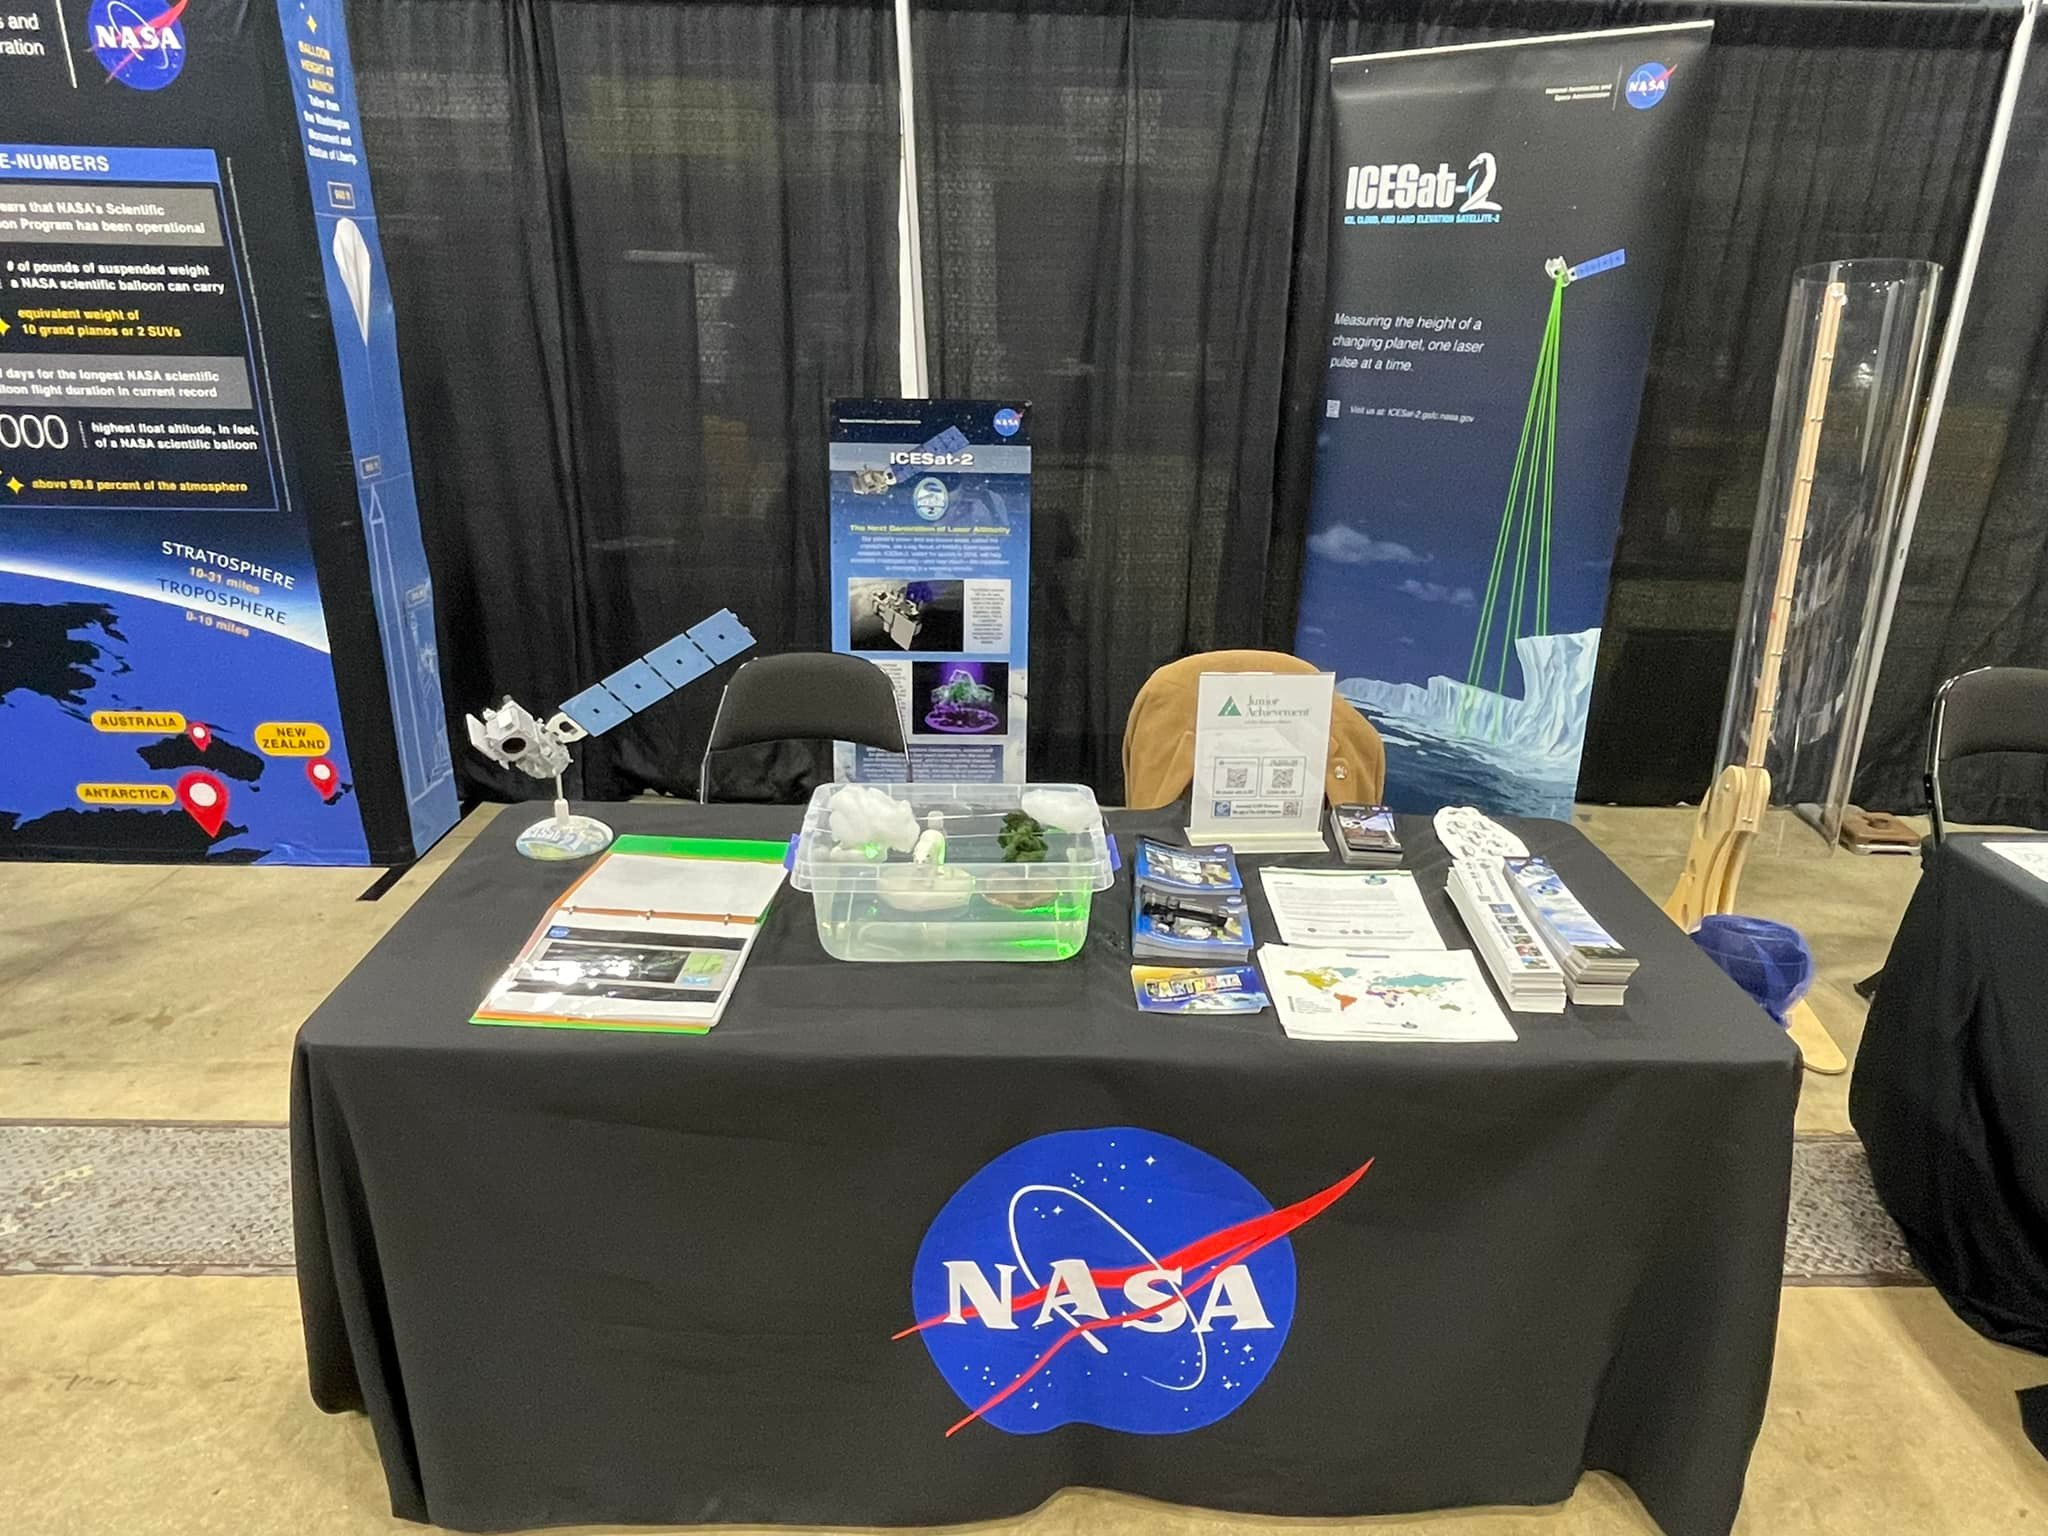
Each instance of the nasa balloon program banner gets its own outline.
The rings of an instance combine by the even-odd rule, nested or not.
[[[1681,234],[1711,24],[1702,21],[1334,60],[1329,354],[1296,643],[1299,655],[1336,674],[1338,692],[1374,721],[1387,743],[1387,802],[1408,812],[1468,803],[1497,813],[1568,816],[1576,787],[1613,551],[1649,352],[1672,247]]]
[[[928,782],[1025,782],[1030,562],[1029,402],[866,400],[834,401],[830,450],[830,603],[834,650],[873,661],[893,684],[916,779]],[[835,773],[843,781],[901,781],[906,767],[901,756],[842,741],[836,746]]]
[[[438,683],[431,593],[417,523],[391,323],[339,0],[283,0],[277,8],[161,7],[116,0],[29,0],[0,9],[0,711],[0,857],[357,864],[411,860],[452,824],[458,810]]]

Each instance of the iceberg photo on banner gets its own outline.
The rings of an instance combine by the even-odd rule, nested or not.
[[[1709,25],[1689,23],[1334,60],[1329,349],[1295,651],[1337,676],[1337,691],[1376,724],[1387,746],[1386,802],[1407,813],[1466,803],[1499,814],[1568,817],[1575,796],[1613,554],[1650,345],[1684,191],[1683,125],[1703,69]]]

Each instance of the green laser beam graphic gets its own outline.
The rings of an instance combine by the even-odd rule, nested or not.
[[[1500,712],[1506,701],[1507,670],[1519,636],[1549,634],[1558,416],[1561,370],[1561,327],[1565,289],[1578,280],[1625,264],[1625,252],[1616,251],[1569,268],[1558,258],[1545,265],[1552,280],[1548,312],[1476,628],[1458,718],[1458,730],[1469,735],[1476,701],[1483,692],[1492,696],[1487,719],[1476,722],[1489,737],[1497,733]],[[1484,686],[1491,662],[1492,689]]]

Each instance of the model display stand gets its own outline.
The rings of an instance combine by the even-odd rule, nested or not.
[[[1689,932],[1706,916],[1735,911],[1740,875],[1770,806],[1792,806],[1832,850],[1840,830],[1866,717],[1865,680],[1874,666],[1882,577],[1894,553],[1940,270],[1921,261],[1860,260],[1807,267],[1794,274],[1754,533],[1713,781],[1701,805],[1684,870],[1665,910]],[[1803,1001],[1789,1014],[1789,1028],[1811,1070],[1839,1073],[1847,1061]]]

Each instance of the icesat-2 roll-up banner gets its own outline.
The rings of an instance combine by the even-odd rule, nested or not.
[[[843,781],[901,781],[910,766],[916,779],[928,782],[1025,782],[1030,600],[1030,437],[1028,401],[847,399],[833,402],[829,454],[832,648],[870,660],[891,680],[910,759],[852,743],[835,744],[835,775]]]
[[[417,523],[393,332],[339,0],[280,0],[277,9],[100,0],[26,0],[0,9],[0,655],[0,857],[347,864],[408,862],[453,824],[458,809],[438,683],[431,590]]]
[[[1702,21],[1334,60],[1329,352],[1297,636],[1298,654],[1337,673],[1339,692],[1375,721],[1387,743],[1387,801],[1403,811],[1469,803],[1499,813],[1567,816],[1574,797],[1612,558],[1645,374],[1670,254],[1682,231],[1711,24]]]

